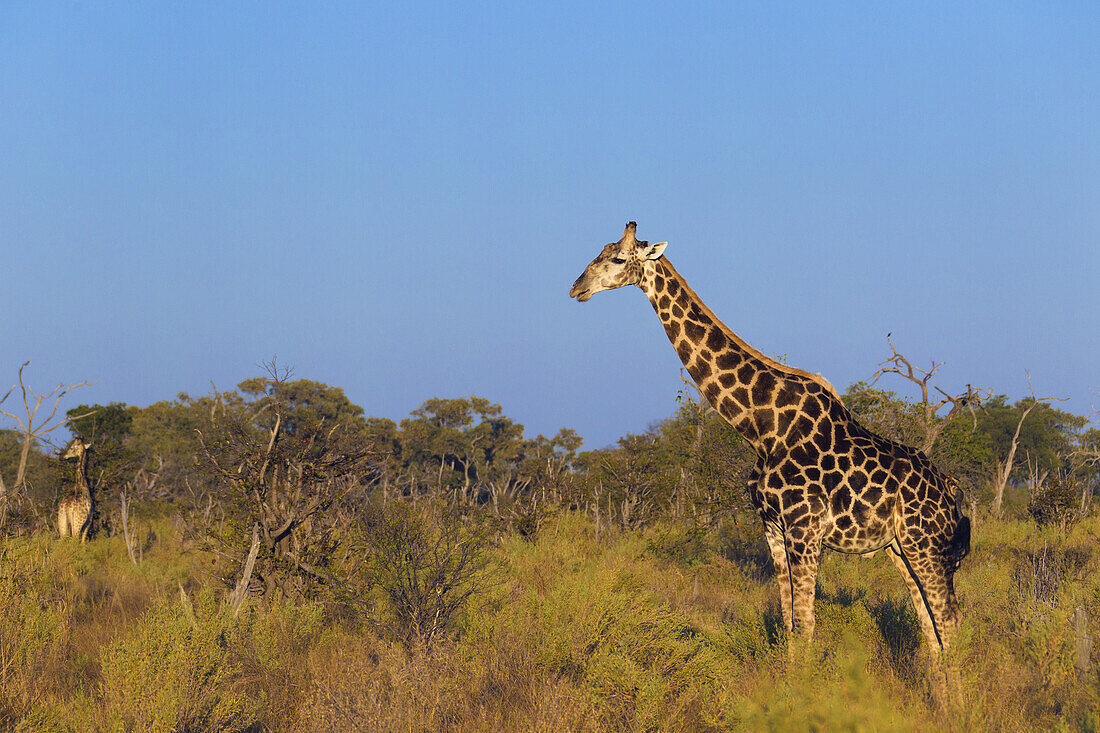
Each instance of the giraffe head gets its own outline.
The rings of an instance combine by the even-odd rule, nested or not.
[[[605,245],[602,251],[587,267],[574,283],[569,295],[579,301],[586,301],[595,293],[628,285],[641,285],[646,261],[660,259],[668,242],[661,242],[653,244],[636,239],[636,223],[632,221],[627,224],[623,235],[618,241]]]
[[[77,437],[70,444],[67,450],[63,456],[63,460],[76,459],[82,458],[86,451],[91,450],[91,444]]]

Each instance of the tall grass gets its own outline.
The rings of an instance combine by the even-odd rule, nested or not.
[[[732,524],[714,533],[679,524],[609,535],[582,517],[565,514],[545,523],[535,540],[510,535],[486,550],[490,574],[431,644],[415,643],[312,603],[247,604],[235,619],[225,613],[203,570],[212,560],[186,548],[163,519],[138,568],[115,537],[81,545],[43,536],[5,539],[0,556],[0,730],[578,730],[1014,730],[1100,728],[1100,677],[1095,666],[1080,670],[1069,615],[1084,608],[1093,637],[1100,626],[1100,520],[1089,519],[1067,533],[1025,521],[978,521],[973,550],[955,579],[964,616],[958,647],[967,704],[960,712],[940,713],[929,695],[928,656],[904,583],[888,559],[825,554],[818,577],[816,642],[805,663],[790,666],[768,556],[753,523]]]

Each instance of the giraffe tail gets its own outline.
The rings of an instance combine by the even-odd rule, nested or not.
[[[971,519],[962,513],[961,508],[964,498],[962,491],[956,485],[956,526],[946,553],[946,565],[952,572],[958,569],[962,561],[970,553],[971,535]]]

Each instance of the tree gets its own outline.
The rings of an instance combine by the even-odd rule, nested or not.
[[[293,372],[289,370],[277,376],[257,377],[242,381],[238,386],[240,392],[253,398],[252,406],[261,412],[258,423],[269,429],[277,419],[281,420],[281,430],[287,435],[313,432],[325,426],[331,428],[338,425],[351,436],[361,437],[363,426],[363,408],[352,403],[346,396],[342,388],[306,379],[289,380]],[[279,368],[272,362],[272,369]],[[264,410],[269,406],[276,409]]]
[[[87,416],[83,415],[75,417],[68,416],[60,421],[54,422],[61,399],[71,390],[90,383],[86,381],[67,386],[62,383],[48,393],[42,394],[36,393],[25,385],[22,372],[31,361],[26,361],[20,367],[18,373],[18,381],[0,400],[1,405],[18,386],[22,397],[23,407],[21,414],[13,414],[0,409],[0,413],[14,420],[17,424],[22,435],[22,446],[13,489],[18,490],[23,487],[28,458],[32,447],[40,438],[75,419]],[[54,402],[50,414],[42,422],[37,422],[42,405],[52,398]],[[7,489],[0,475],[0,503],[6,504]]]
[[[1071,454],[1074,468],[1080,479],[1082,490],[1080,501],[1080,509],[1083,515],[1087,511],[1097,478],[1100,473],[1100,428],[1092,428],[1080,434],[1077,448]]]
[[[231,411],[239,408],[244,402],[236,391],[212,396],[193,397],[186,393],[179,393],[174,400],[159,401],[143,408],[130,407],[132,422],[125,440],[128,452],[134,459],[137,469],[132,482],[141,485],[134,488],[148,497],[172,497],[187,503],[193,503],[215,485],[215,480],[209,471],[201,470],[199,461],[202,453],[197,431],[207,429],[213,419],[213,414],[220,409]]]
[[[968,383],[966,391],[954,396],[931,384],[936,372],[944,363],[931,359],[928,370],[913,365],[907,358],[898,352],[888,333],[887,338],[893,355],[882,361],[872,378],[869,386],[874,386],[884,374],[896,374],[917,385],[920,391],[921,399],[917,406],[916,419],[920,432],[918,442],[908,444],[917,447],[927,455],[931,455],[933,447],[943,430],[964,410],[969,411],[976,427],[976,410],[984,401],[992,396],[989,390],[974,388]],[[938,400],[930,393],[933,388],[940,394]],[[949,407],[945,413],[941,413],[942,408]]]
[[[379,488],[382,494],[382,501],[384,506],[389,502],[391,493],[395,485],[399,485],[402,477],[402,462],[401,458],[402,448],[397,423],[387,418],[370,417],[365,420],[364,435],[367,453],[367,461],[377,472]]]
[[[919,445],[925,437],[925,424],[923,420],[923,407],[888,390],[877,389],[865,382],[852,383],[842,397],[844,404],[865,427],[882,436],[906,445]],[[992,447],[988,435],[974,428],[969,420],[952,420],[943,425],[928,456],[942,470],[956,478],[973,493],[976,488],[984,483],[988,473],[988,465],[992,458]]]
[[[844,404],[849,410],[863,425],[877,434],[903,444],[913,446],[923,442],[924,430],[919,412],[920,408],[912,402],[900,396],[894,391],[879,389],[866,382],[858,381],[849,386],[841,398]]]
[[[619,439],[615,447],[583,452],[578,458],[578,465],[583,475],[584,494],[577,497],[578,506],[593,514],[599,526],[606,523],[616,522],[626,529],[648,521],[657,510],[666,506],[678,483],[680,462],[669,451],[661,450],[659,429],[655,427],[641,434],[629,434]]]
[[[999,396],[990,402],[981,417],[981,429],[991,437],[996,462],[993,487],[993,512],[999,515],[1002,511],[1004,491],[1017,465],[1016,456],[1021,449],[1037,469],[1049,471],[1059,469],[1071,450],[1072,434],[1087,422],[1085,418],[1055,409],[1048,403],[1062,399],[1049,397],[1037,398],[1032,388],[1030,397],[1019,400],[1014,406],[1008,406],[1004,396]],[[1028,417],[1034,412],[1035,417],[1029,421]],[[1040,487],[1035,485],[1033,491]]]
[[[192,511],[191,525],[196,535],[213,551],[227,559],[234,570],[252,556],[256,576],[266,596],[309,597],[321,586],[339,590],[341,581],[337,551],[345,542],[354,507],[362,503],[362,496],[348,502],[350,495],[373,482],[362,435],[361,409],[347,401],[340,389],[307,380],[289,381],[290,370],[281,371],[272,363],[267,377],[243,381],[240,388],[253,398],[241,401],[235,393],[216,393],[208,424],[196,432],[206,465],[218,482],[219,502],[229,521],[212,523],[208,512]],[[231,576],[222,579],[231,587],[237,584]],[[250,534],[259,538],[253,552]]]
[[[31,449],[27,456],[24,475],[24,489],[9,495],[10,500],[26,500],[25,508],[32,514],[41,514],[36,509],[45,503],[54,501],[59,494],[61,481],[56,452],[43,452],[43,444],[36,443]],[[0,430],[0,475],[15,477],[21,459],[24,437],[21,432],[14,430]],[[15,510],[9,501],[8,508],[9,515]],[[4,516],[0,513],[0,525],[4,520]]]
[[[525,456],[524,472],[532,477],[533,486],[538,487],[539,498],[544,502],[551,500],[560,504],[571,489],[571,478],[579,450],[583,444],[583,438],[572,429],[563,428],[551,439],[541,434],[527,444]]]
[[[521,469],[529,447],[523,439],[523,426],[504,415],[501,406],[481,397],[473,395],[467,398],[433,398],[426,401],[401,423],[401,439],[406,466],[410,468],[421,467],[420,476],[434,483],[437,491],[451,493],[452,500],[468,506],[488,502],[499,512],[500,502],[512,499],[531,484]]]
[[[133,416],[124,403],[111,403],[105,406],[97,404],[89,405],[80,405],[67,411],[66,421],[73,435],[97,446],[104,443],[121,444],[129,433],[133,422]]]

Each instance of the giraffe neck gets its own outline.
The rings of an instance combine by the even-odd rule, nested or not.
[[[672,345],[703,396],[762,456],[772,453],[801,432],[790,430],[808,393],[824,393],[840,402],[833,388],[819,376],[785,366],[761,353],[735,334],[715,316],[664,257],[647,263],[640,286],[646,294],[659,318]]]
[[[85,497],[90,501],[91,495],[90,487],[87,482],[86,470],[87,466],[87,451],[80,453],[77,465],[76,474],[76,483],[77,493]]]

